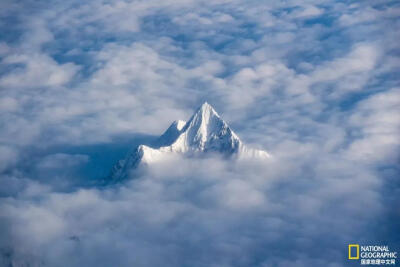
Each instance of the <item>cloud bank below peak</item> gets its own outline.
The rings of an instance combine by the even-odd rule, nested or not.
[[[366,1],[361,4],[326,0],[273,2],[266,5],[258,1],[155,1],[56,1],[51,5],[26,0],[22,1],[0,1],[0,207],[0,265],[89,266],[158,266],[342,266],[347,263],[344,251],[348,243],[385,243],[398,250],[398,215],[393,207],[398,206],[399,113],[399,90],[398,5],[393,2]],[[216,156],[195,161],[178,157],[147,170],[140,170],[141,178],[113,187],[93,186],[130,147],[140,144],[149,144],[177,118],[189,118],[194,108],[209,100],[245,143],[258,148],[264,147],[275,156],[266,165],[251,161],[232,166]]]

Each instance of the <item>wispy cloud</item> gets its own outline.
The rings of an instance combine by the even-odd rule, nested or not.
[[[397,3],[376,1],[351,4],[333,1],[284,1],[265,4],[258,1],[164,1],[59,1],[50,5],[33,1],[1,1],[0,7],[0,168],[1,264],[59,266],[159,266],[341,266],[346,259],[342,252],[348,242],[383,242],[392,246],[398,244],[392,228],[399,215],[392,208],[400,201],[396,195],[399,151],[399,64],[397,19],[399,11]],[[127,139],[134,135],[132,143],[147,142],[160,133],[175,119],[187,119],[196,107],[205,100],[212,104],[246,143],[269,150],[275,157],[267,164],[247,163],[233,167],[217,157],[199,160],[179,159],[142,171],[140,178],[112,188],[87,187],[105,167],[129,150]],[[379,230],[378,223],[388,226],[387,230]]]

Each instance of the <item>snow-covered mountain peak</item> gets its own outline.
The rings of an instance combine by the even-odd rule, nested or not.
[[[200,153],[214,152],[228,157],[232,157],[237,159],[246,158],[253,158],[264,159],[271,156],[265,151],[253,149],[247,147],[241,142],[239,138],[228,125],[211,106],[205,101],[197,110],[187,122],[180,120],[174,121],[169,127],[158,139],[153,146],[140,145],[128,155],[126,159],[118,162],[114,167],[112,173],[112,179],[121,179],[127,177],[129,170],[136,168],[141,163],[148,165],[166,158],[172,154],[180,154],[190,156],[194,156]]]
[[[188,122],[183,130],[184,132],[187,128],[191,128],[195,127],[202,131],[203,133],[207,133],[208,127],[214,126],[218,121],[222,121],[223,122],[218,113],[214,110],[212,106],[206,102],[202,104],[192,116]]]
[[[186,122],[182,120],[177,120],[173,122],[169,127],[158,139],[156,143],[156,146],[160,146],[159,147],[171,145],[177,138],[186,124]]]
[[[186,121],[181,120],[177,120],[173,122],[173,123],[179,131],[182,130],[183,126],[184,127],[186,123]]]
[[[180,152],[197,151],[207,151],[211,150],[226,153],[231,153],[237,150],[241,142],[235,133],[230,128],[220,117],[216,111],[206,101],[195,113],[186,124],[181,131],[181,134],[171,146],[171,150]]]
[[[219,115],[214,109],[208,102],[204,102],[198,109],[195,115],[199,113],[200,113],[206,116],[211,114],[219,117]]]

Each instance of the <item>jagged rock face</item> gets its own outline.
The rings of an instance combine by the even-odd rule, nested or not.
[[[237,151],[241,142],[234,132],[229,127],[219,116],[213,108],[208,103],[204,103],[191,118],[182,129],[174,142],[170,146],[172,151],[184,153],[184,152],[215,151],[229,154]]]
[[[171,125],[158,139],[156,143],[156,146],[160,147],[164,146],[168,146],[172,144],[177,138],[180,134],[182,129],[186,124],[186,122],[181,120],[176,120],[178,121],[174,121]]]
[[[170,127],[157,139],[156,145],[152,147],[140,145],[123,160],[119,161],[112,170],[111,179],[118,180],[128,177],[129,171],[142,164],[150,164],[162,160],[169,155],[176,153],[189,156],[201,154],[209,152],[213,152],[237,159],[242,158],[259,158],[263,159],[271,156],[266,151],[251,149],[243,145],[239,138],[230,128],[225,121],[222,120],[218,114],[208,103],[204,103],[187,122],[179,120],[172,123]]]

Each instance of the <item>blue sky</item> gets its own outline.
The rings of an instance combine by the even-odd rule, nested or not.
[[[162,263],[168,266],[345,266],[347,243],[388,244],[398,250],[399,192],[400,98],[399,79],[399,23],[400,7],[398,1],[336,1],[324,0],[296,1],[182,0],[116,1],[5,1],[0,2],[0,230],[3,237],[0,242],[1,264],[41,264],[47,266],[157,266]],[[174,164],[185,167],[179,172],[168,166],[157,166],[140,178],[112,188],[93,187],[93,182],[107,174],[112,165],[135,145],[148,142],[160,134],[176,119],[187,119],[203,101],[209,102],[248,145],[269,151],[275,159],[265,166],[252,165],[234,166],[219,160],[183,161]]]

